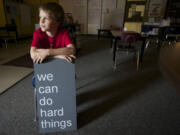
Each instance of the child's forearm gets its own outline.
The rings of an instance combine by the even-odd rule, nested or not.
[[[30,55],[33,60],[34,54],[35,56],[36,50],[38,48],[35,47],[31,47],[30,50]]]
[[[53,58],[64,59],[70,63],[73,63],[76,58],[74,55],[68,55],[70,56],[64,55],[56,55],[54,56],[53,57]]]
[[[31,47],[30,49],[30,53],[32,53],[36,51],[36,47]]]
[[[75,49],[74,45],[70,44],[68,47],[55,49],[49,49],[49,54],[50,56],[63,55],[75,55]]]
[[[74,45],[71,44],[69,45],[68,46],[64,48],[50,49],[38,49],[35,47],[31,47],[30,52],[31,57],[34,63],[41,63],[46,57],[50,56],[54,57],[55,56],[60,57],[57,55],[64,55],[62,56],[66,58],[64,59],[66,59],[70,62],[72,62],[72,59],[75,59],[75,49]]]

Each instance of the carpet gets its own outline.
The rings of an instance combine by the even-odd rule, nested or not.
[[[0,94],[1,94],[7,90],[7,89],[11,87],[18,82],[24,78],[28,75],[33,72],[33,69],[31,68],[18,67],[12,66],[0,66],[0,76],[1,74],[0,81]]]
[[[30,56],[30,54],[26,54],[13,60],[6,62],[8,63],[2,64],[4,65],[13,66],[22,67],[33,68],[33,62]]]
[[[11,87],[24,78],[28,75],[33,72],[33,63],[30,57],[30,54],[26,54],[22,56],[7,62],[0,66],[0,75],[1,73],[0,82],[0,94],[1,94],[7,90],[7,89]]]
[[[180,92],[173,87],[160,73],[158,69],[158,58],[156,48],[156,44],[151,43],[145,52],[143,63],[143,67],[137,72],[135,68],[136,64],[133,60],[119,65],[116,72],[113,70],[112,53],[109,47],[110,41],[109,39],[102,38],[97,41],[97,37],[89,36],[83,39],[84,42],[81,44],[82,50],[78,53],[79,57],[76,61],[76,70],[77,76],[76,80],[77,92],[77,113],[78,127],[80,127],[77,131],[73,131],[53,133],[43,134],[46,135],[180,135]],[[16,85],[12,87],[5,93],[0,96],[0,135],[44,135],[39,133],[38,124],[33,121],[34,117],[34,111],[33,107],[34,101],[34,89],[31,83],[32,78],[32,74],[31,74]],[[119,57],[119,63],[124,62],[125,58]]]

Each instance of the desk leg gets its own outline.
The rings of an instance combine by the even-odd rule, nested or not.
[[[114,47],[113,46],[113,43],[114,37],[111,35],[110,48]]]
[[[114,38],[114,40],[113,44],[114,42],[113,47],[113,62],[114,70],[116,70],[116,65],[117,67],[116,63],[117,65],[116,61],[117,63],[117,58],[116,54],[117,48],[117,38]]]
[[[18,44],[18,33],[16,29],[16,41]]]
[[[98,30],[98,41],[100,38],[100,30]]]
[[[143,61],[144,50],[146,45],[146,37],[143,37],[142,40],[143,42],[141,48],[140,56],[139,63],[142,63]]]
[[[115,62],[115,58],[117,47],[116,48],[117,44],[117,38],[113,38],[114,42],[113,43],[113,62]]]
[[[157,51],[159,52],[162,45],[163,41],[162,39],[157,39],[159,40],[157,44]]]
[[[0,39],[0,48],[2,48],[2,44]]]

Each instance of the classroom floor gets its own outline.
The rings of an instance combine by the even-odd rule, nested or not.
[[[28,75],[33,72],[33,69],[29,68],[21,67],[2,65],[5,63],[12,60],[24,55],[28,53],[29,51],[29,46],[31,42],[31,39],[26,39],[28,40],[22,40],[18,42],[18,44],[12,42],[8,43],[7,48],[4,43],[2,46],[2,48],[0,48],[0,75],[1,73],[0,82],[0,94],[1,94],[7,90],[9,88]]]
[[[137,73],[136,68],[136,61],[130,54],[128,58],[126,53],[119,54],[118,61],[118,70],[114,72],[112,61],[112,51],[109,46],[110,40],[103,38],[99,40],[95,37],[84,37],[81,42],[82,48],[78,54],[78,57],[75,64],[76,69],[77,111],[78,129],[75,131],[60,132],[54,133],[50,133],[47,135],[180,135],[180,95],[179,90],[175,89],[172,83],[161,74],[158,64],[158,53],[155,45],[150,46],[145,52],[143,64],[142,68]],[[33,106],[34,102],[33,98],[34,90],[31,83],[32,79],[32,74],[19,81],[20,82],[15,85],[2,94],[0,96],[0,135],[40,135],[37,122],[34,122],[34,110]],[[29,45],[24,44],[23,46],[19,45],[22,52],[15,51],[12,45],[12,54],[5,54],[13,57],[19,52],[18,55],[22,55],[28,52]]]
[[[0,48],[0,65],[9,61],[18,57],[22,56],[27,53],[29,52],[29,50],[32,39],[31,38],[29,39],[25,39],[18,42],[18,44],[11,42],[8,43],[7,48],[6,47],[4,43],[2,46],[2,48]]]

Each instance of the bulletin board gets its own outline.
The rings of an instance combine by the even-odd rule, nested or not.
[[[33,15],[32,10],[32,5],[28,4],[21,3],[19,2],[14,2],[10,1],[6,0],[8,1],[4,1],[5,8],[4,11],[5,9],[6,20],[6,24],[16,25],[17,27],[18,37],[31,36],[34,30],[34,20],[31,18],[33,18],[32,13]]]
[[[17,25],[18,10],[17,4],[12,2],[5,2],[4,6],[5,4],[5,8],[4,11],[5,9],[6,19],[6,24],[13,24]]]
[[[128,1],[126,5],[125,17],[125,21],[128,22],[142,22],[143,20],[145,10],[145,6],[146,2],[144,1]]]

